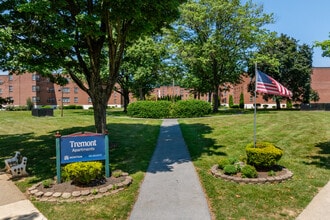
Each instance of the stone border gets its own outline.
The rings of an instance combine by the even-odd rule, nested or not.
[[[275,183],[280,183],[286,180],[288,180],[292,178],[293,174],[291,171],[285,168],[282,169],[286,172],[285,173],[279,176],[271,176],[264,178],[245,178],[234,176],[227,175],[222,173],[218,168],[218,165],[214,165],[213,167],[212,165],[211,171],[212,175],[218,178],[221,178],[227,181],[236,182],[236,183],[255,184]]]
[[[31,187],[27,190],[27,194],[32,197],[39,201],[54,202],[76,202],[89,201],[116,193],[123,190],[132,183],[133,179],[132,177],[128,176],[128,173],[122,173],[122,176],[125,176],[125,178],[122,182],[114,184],[110,184],[104,187],[88,189],[79,191],[67,192],[44,192],[37,189],[42,183],[42,182],[36,184]]]

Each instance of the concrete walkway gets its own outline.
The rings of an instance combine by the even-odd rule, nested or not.
[[[209,220],[211,217],[206,199],[194,167],[192,163],[177,120],[175,119],[165,119],[161,127],[157,145],[148,169],[147,173],[141,186],[140,193],[137,201],[130,216],[130,220],[160,220],[164,219],[169,220]]]
[[[0,176],[0,219],[3,220],[47,220],[34,206],[16,186],[9,178],[8,174],[2,173]]]

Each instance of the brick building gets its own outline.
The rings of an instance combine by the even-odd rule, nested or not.
[[[68,84],[62,88],[62,87],[53,83],[47,78],[43,77],[38,74],[32,73],[27,73],[20,75],[0,75],[0,97],[5,98],[10,97],[14,102],[14,106],[25,106],[29,97],[31,99],[35,107],[40,107],[44,105],[49,105],[54,107],[58,107],[62,105],[81,105],[86,109],[92,106],[92,102],[88,95],[77,86],[73,81],[69,80]],[[234,100],[234,104],[239,104],[240,94],[243,93],[244,98],[245,108],[253,108],[253,96],[248,91],[248,86],[251,80],[248,76],[244,76],[241,83],[237,85],[231,85],[219,92],[220,96],[221,104],[228,106],[229,96],[232,95]],[[312,69],[311,85],[312,89],[318,92],[320,99],[317,103],[330,103],[330,67],[317,67]],[[162,86],[153,90],[152,95],[156,100],[167,95],[174,96],[180,96],[183,100],[195,97],[194,96],[189,89],[185,89],[178,86]],[[108,105],[116,107],[122,107],[123,103],[123,98],[119,93],[114,91],[109,100]],[[269,109],[277,105],[271,98],[267,103],[260,94],[255,101],[262,106],[267,105]],[[207,101],[211,98],[207,94],[194,98]],[[285,99],[282,103],[282,107],[286,107]]]
[[[60,106],[63,104],[64,106],[69,105],[80,105],[87,109],[92,106],[92,102],[88,95],[77,86],[73,81],[69,80],[68,84],[62,87],[53,83],[47,78],[43,77],[38,74],[32,73],[27,73],[20,75],[0,75],[0,97],[5,98],[9,97],[13,102],[13,106],[26,106],[28,98],[30,98],[35,108],[37,108],[45,105],[49,105],[55,108]],[[123,102],[122,97],[119,93],[114,91],[109,100],[108,105],[110,106],[121,107]]]
[[[316,103],[330,103],[330,67],[315,67],[312,69],[311,82],[311,88],[319,93],[320,100]],[[237,85],[231,86],[229,92],[225,92],[223,98],[224,102],[221,104],[228,104],[229,96],[232,95],[234,100],[234,104],[239,104],[240,94],[243,93],[244,98],[245,108],[253,108],[253,96],[248,91],[248,86],[251,80],[249,76],[244,76],[241,83]],[[271,107],[276,106],[276,102],[270,99],[268,102],[264,100],[261,95],[258,94],[256,102],[262,106],[264,105],[268,105],[268,108],[273,108]],[[286,106],[286,102],[284,98],[281,104],[284,108]]]

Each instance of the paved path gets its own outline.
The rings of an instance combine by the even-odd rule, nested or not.
[[[0,219],[3,220],[47,220],[34,206],[16,186],[9,178],[8,174],[0,174]]]
[[[141,186],[140,193],[137,201],[130,216],[130,220],[160,220],[164,219],[169,220],[209,220],[211,217],[206,199],[194,167],[192,163],[178,123],[176,119],[165,119],[161,127],[157,145],[149,166],[147,173]]]

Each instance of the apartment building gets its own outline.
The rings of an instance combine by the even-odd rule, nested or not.
[[[20,75],[0,75],[0,97],[5,98],[9,97],[15,106],[25,106],[29,97],[36,108],[46,105],[52,106],[55,108],[64,105],[80,105],[87,109],[92,106],[91,98],[83,91],[70,79],[68,84],[62,87],[53,83],[47,78],[41,76],[35,73],[27,73]],[[229,85],[224,89],[219,90],[220,100],[220,104],[228,106],[229,102],[229,95],[233,96],[234,104],[239,104],[240,96],[243,93],[245,108],[253,108],[254,100],[254,95],[248,92],[248,86],[251,80],[249,76],[244,75],[241,83],[237,85]],[[311,82],[312,89],[318,92],[320,99],[317,103],[330,103],[330,67],[317,67],[312,69]],[[156,100],[167,95],[174,96],[180,96],[184,100],[194,98],[207,101],[211,99],[209,94],[194,96],[189,89],[185,89],[178,86],[161,86],[153,90],[152,95]],[[116,107],[123,107],[123,98],[119,93],[114,91],[109,100],[108,105]],[[263,100],[262,95],[258,95],[256,102],[258,104],[262,107],[266,106],[269,108],[276,106],[276,102],[271,99],[267,101]],[[282,107],[286,107],[286,102],[285,100],[281,103]]]
[[[80,105],[87,109],[92,106],[91,98],[83,91],[71,80],[69,80],[69,83],[63,87],[53,83],[47,78],[35,73],[26,73],[19,75],[0,75],[0,97],[5,98],[10,98],[13,102],[13,106],[24,106],[27,104],[27,100],[30,98],[35,108],[47,105],[57,108],[63,104],[64,106],[71,105]],[[114,91],[108,102],[108,106],[121,107],[123,102],[122,97],[119,93]]]
[[[330,67],[315,67],[312,69],[311,80],[311,88],[319,93],[320,100],[314,103],[330,103]],[[246,75],[242,77],[242,81],[240,84],[231,86],[230,90],[224,94],[224,103],[227,103],[231,94],[234,100],[234,104],[239,104],[240,94],[243,93],[244,98],[245,108],[253,108],[253,102],[254,95],[248,92],[248,86],[252,79]],[[273,108],[273,106],[276,106],[276,102],[271,99],[267,101],[263,100],[262,95],[257,95],[256,103],[260,104],[261,106],[266,105],[270,108]],[[281,103],[282,107],[286,107],[286,102],[284,99]]]

